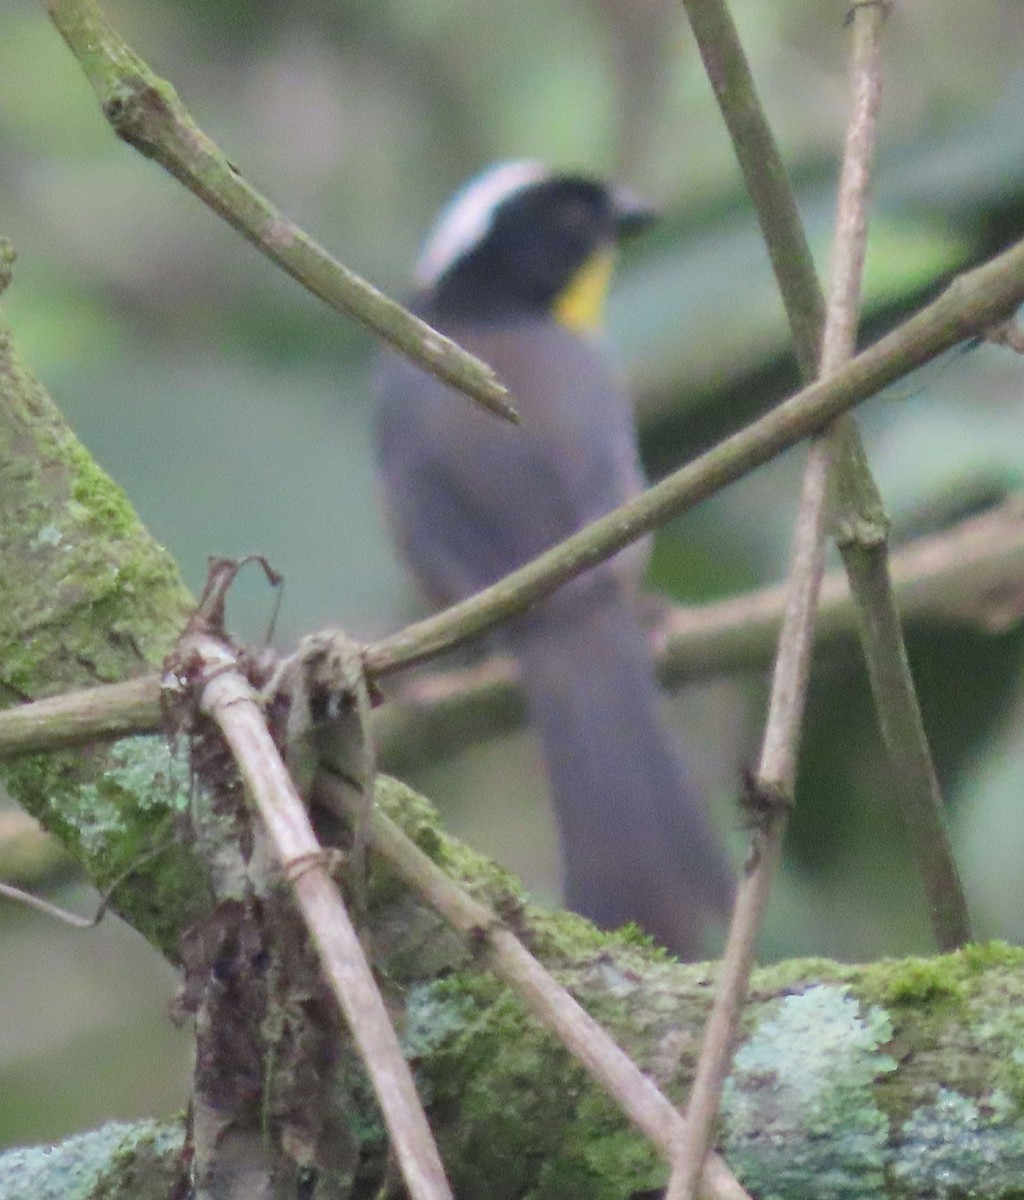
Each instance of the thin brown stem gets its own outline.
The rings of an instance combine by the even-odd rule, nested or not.
[[[452,880],[382,812],[378,803],[372,811],[371,841],[374,851],[387,861],[394,872],[423,902],[442,915],[459,932],[472,940],[485,966],[517,992],[532,1015],[560,1039],[575,1058],[667,1160],[671,1160],[684,1127],[683,1118],[653,1082],[530,953],[495,913]],[[703,1194],[716,1200],[750,1200],[721,1157],[710,1155],[704,1166],[701,1184]],[[314,784],[313,800],[352,820],[360,809],[352,790],[328,772],[321,771]],[[378,788],[403,786],[383,778],[378,780]]]
[[[837,463],[833,530],[856,601],[859,633],[883,740],[888,753],[898,807],[910,835],[909,843],[925,886],[933,931],[940,950],[954,950],[972,939],[967,902],[944,819],[942,797],[910,670],[903,631],[890,578],[887,538],[887,520],[851,415],[839,420],[832,438]],[[840,207],[840,220],[851,226],[847,237],[837,235],[829,313],[837,312],[834,332],[823,342],[823,375],[852,357],[856,336],[857,295],[849,280],[860,277],[866,240],[867,194],[875,126],[881,93],[881,29],[887,6],[880,2],[860,5],[853,10],[855,111],[862,119],[851,121],[840,195],[852,198]]]
[[[858,580],[858,597],[874,597],[873,605],[858,603],[861,642],[869,649],[865,656],[881,730],[892,761],[901,815],[926,889],[932,926],[941,951],[957,950],[972,939],[966,899],[943,816],[941,794],[911,676],[903,632],[898,613],[887,598],[887,549],[885,544],[868,548],[858,539],[840,542],[840,548],[849,576]]]
[[[838,421],[833,439],[837,464],[833,530],[856,601],[859,633],[883,739],[888,752],[898,806],[910,836],[910,844],[928,896],[930,916],[937,943],[942,950],[958,949],[972,938],[966,899],[944,820],[942,798],[910,670],[905,641],[890,579],[886,518],[851,416]],[[864,114],[861,122],[851,123],[848,162],[841,185],[853,196],[866,196],[874,129],[881,92],[881,29],[887,8],[882,0],[853,9],[856,109]],[[856,296],[835,277],[830,301],[841,315],[832,344],[826,339],[823,355],[823,373],[847,360],[853,354],[856,332]],[[841,208],[841,218],[854,226],[843,242],[858,259],[839,266],[848,271],[861,270],[867,205],[850,203]]]
[[[836,511],[832,523],[858,609],[858,630],[903,820],[913,835],[911,846],[926,887],[938,945],[949,948],[970,940],[970,926],[966,902],[943,819],[941,798],[911,676],[888,568],[887,527],[882,502],[870,473],[858,431],[852,420],[840,420],[833,435],[831,450]],[[760,221],[805,375],[814,369],[823,303],[785,168],[760,105],[724,0],[684,0]],[[855,344],[856,308],[851,281],[859,277],[860,261],[840,261],[844,254],[862,261],[867,207],[854,199],[867,193],[875,123],[881,93],[880,31],[891,0],[873,0],[851,6],[853,33],[853,119],[849,122],[837,231],[854,224],[834,245],[830,306],[840,306],[823,352],[823,376],[847,359]]]
[[[754,205],[794,338],[797,357],[805,380],[814,378],[818,371],[819,346],[824,319],[824,302],[786,167],[759,99],[742,45],[725,0],[682,0],[701,56],[730,136],[745,183]]]
[[[818,435],[810,447],[794,532],[786,612],[783,621],[753,799],[761,818],[754,828],[750,853],[734,910],[714,1003],[708,1020],[687,1110],[687,1128],[666,1193],[666,1200],[693,1200],[703,1160],[711,1144],[756,954],[756,942],[766,910],[793,799],[819,592],[823,578],[831,478],[838,451],[835,429]],[[851,356],[855,342],[867,225],[867,195],[873,157],[880,81],[877,41],[883,10],[874,7],[855,10],[853,68],[854,98],[844,151],[832,261],[832,276],[821,347],[820,375],[827,377]],[[812,269],[804,292],[814,294]],[[804,359],[810,350],[809,340],[802,348]]]

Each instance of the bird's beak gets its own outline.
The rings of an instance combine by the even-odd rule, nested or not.
[[[656,221],[660,215],[650,203],[627,188],[616,187],[612,193],[617,236],[619,240],[629,240],[650,228]]]

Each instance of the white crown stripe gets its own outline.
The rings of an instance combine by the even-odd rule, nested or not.
[[[490,227],[495,211],[503,201],[520,189],[548,178],[549,171],[539,162],[523,160],[497,164],[472,180],[456,194],[444,209],[424,245],[415,271],[416,283],[422,287],[429,287],[435,284],[452,265],[482,240]]]

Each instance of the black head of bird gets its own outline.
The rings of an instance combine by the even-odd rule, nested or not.
[[[552,175],[533,162],[512,162],[493,167],[461,190],[443,211],[422,253],[416,279],[429,295],[432,309],[445,319],[477,322],[549,315],[571,327],[586,328],[599,324],[613,264],[615,248],[622,238],[640,232],[654,220],[654,210],[626,191],[580,175]]]
[[[627,387],[599,331],[616,245],[651,222],[653,212],[625,191],[584,175],[555,173],[529,161],[494,166],[455,194],[428,237],[418,266],[416,312],[494,367],[522,414],[521,427],[507,426],[397,356],[386,355],[379,377],[378,450],[389,516],[401,549],[427,597],[437,604],[456,602],[498,579],[636,494],[644,485]],[[647,639],[636,604],[647,553],[642,542],[583,575],[504,628],[497,641],[517,658],[531,716],[541,737],[559,830],[567,905],[607,928],[634,921],[681,956],[699,955],[708,922],[721,916],[732,900],[732,874],[687,776],[676,737],[665,725]]]

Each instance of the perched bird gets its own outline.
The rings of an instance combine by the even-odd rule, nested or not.
[[[617,242],[651,223],[653,212],[619,189],[579,174],[554,174],[533,162],[495,165],[463,188],[443,211],[422,252],[412,310],[492,366],[509,389],[523,420],[518,427],[501,422],[396,355],[387,356],[379,372],[378,452],[388,511],[402,553],[432,604],[448,604],[487,586],[637,493],[643,486],[630,399],[599,332]],[[702,802],[688,783],[679,749],[662,716],[662,702],[636,601],[648,551],[642,542],[578,578],[501,630],[497,641],[517,658],[531,718],[539,731],[552,787],[568,906],[608,929],[632,920],[683,958],[699,957],[707,924],[728,911],[735,886],[725,855],[709,828]]]

